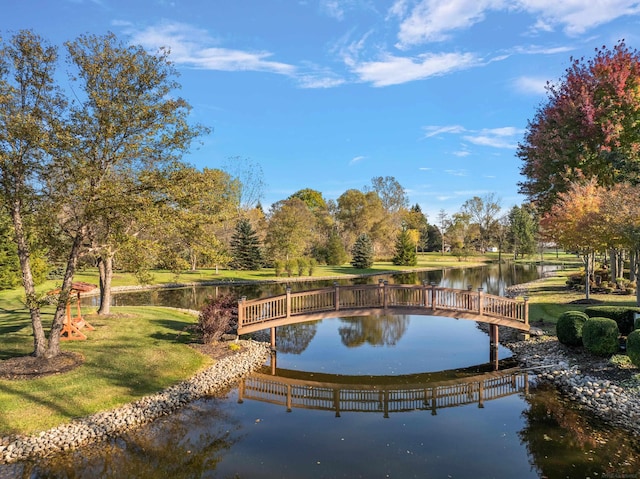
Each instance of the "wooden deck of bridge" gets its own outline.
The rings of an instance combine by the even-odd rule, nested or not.
[[[392,314],[442,316],[483,322],[492,325],[491,332],[492,341],[497,344],[497,326],[505,326],[525,332],[529,332],[528,309],[527,297],[521,300],[486,294],[480,288],[476,291],[438,287],[433,284],[413,285],[396,285],[381,281],[378,285],[363,285],[343,286],[335,285],[331,288],[324,288],[293,293],[289,288],[284,295],[252,300],[240,299],[238,306],[238,334],[244,334],[268,328],[272,329],[272,344],[275,327],[333,317],[341,317]]]

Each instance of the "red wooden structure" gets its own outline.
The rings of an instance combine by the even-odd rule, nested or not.
[[[84,328],[88,330],[95,330],[95,328],[82,317],[81,310],[81,293],[94,290],[97,286],[93,284],[82,282],[73,282],[71,286],[70,295],[67,300],[65,317],[62,329],[60,335],[60,340],[86,340],[87,336],[80,330]],[[75,293],[77,296],[77,316],[72,317],[71,310],[71,296]],[[48,294],[59,294],[61,290],[57,289]]]

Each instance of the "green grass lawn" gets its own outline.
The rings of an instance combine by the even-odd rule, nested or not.
[[[170,309],[157,307],[131,308],[114,308],[114,314],[108,317],[86,315],[86,319],[95,327],[95,331],[87,331],[87,341],[62,341],[62,350],[81,353],[85,358],[84,364],[71,372],[30,380],[0,380],[0,436],[12,433],[32,433],[50,428],[78,417],[119,406],[160,390],[192,375],[212,363],[211,359],[186,346],[191,335],[182,332],[196,320],[193,316]],[[0,314],[0,335],[9,342],[2,341],[2,359],[32,351],[31,325],[26,316],[3,310]]]

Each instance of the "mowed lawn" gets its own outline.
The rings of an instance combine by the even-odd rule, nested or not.
[[[62,341],[62,350],[83,354],[85,362],[73,371],[37,379],[21,380],[0,380],[0,436],[16,433],[28,434],[48,429],[65,422],[103,410],[111,409],[156,392],[189,377],[212,363],[210,358],[199,353],[185,344],[193,338],[184,330],[197,320],[194,316],[168,308],[152,307],[113,308],[114,314],[106,318],[89,313],[84,317],[95,327],[95,331],[87,331],[87,341]],[[0,349],[0,360],[28,353],[34,348],[28,314],[16,314],[20,311],[1,309],[0,314],[0,335],[3,339]],[[50,314],[44,321],[50,326]]]

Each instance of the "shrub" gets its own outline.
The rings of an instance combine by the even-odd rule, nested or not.
[[[274,266],[276,278],[282,276],[284,269],[284,262],[280,260],[276,260],[274,262]]]
[[[566,345],[573,346],[582,346],[582,331],[584,323],[587,321],[588,317],[586,314],[580,311],[565,311],[558,319],[556,326],[556,332],[559,342]]]
[[[592,317],[585,322],[582,329],[582,338],[584,347],[590,352],[597,355],[606,356],[616,353],[619,349],[619,331],[617,323],[612,319],[601,317]]]
[[[628,335],[627,340],[626,346],[627,354],[634,365],[640,367],[640,330],[635,330]]]
[[[200,312],[198,319],[198,323],[192,328],[205,344],[217,341],[222,337],[222,335],[237,328],[238,308],[238,303],[236,295],[226,293],[215,297],[209,297],[207,303]]]
[[[306,258],[298,258],[297,261],[297,268],[298,276],[303,276],[305,271],[308,267],[308,262]]]
[[[292,277],[294,272],[297,268],[297,260],[293,259],[289,259],[285,261],[284,265],[285,273],[286,271],[288,277]]]
[[[317,266],[317,260],[314,258],[310,258],[308,264],[308,275],[311,276],[312,276],[314,271]]]
[[[621,334],[625,336],[634,330],[634,313],[640,312],[640,308],[636,307],[622,306],[590,306],[585,309],[585,313],[590,317],[604,317],[614,320],[617,324]]]

